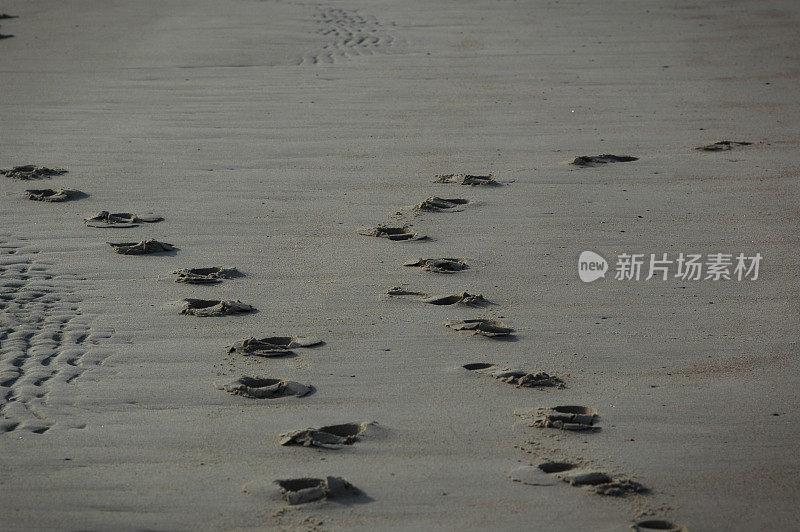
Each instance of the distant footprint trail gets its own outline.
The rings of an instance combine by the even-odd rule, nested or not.
[[[302,56],[296,64],[309,64],[314,65],[327,63],[331,64],[358,56],[389,53],[396,40],[374,17],[364,16],[355,11],[337,8],[319,8],[315,16],[315,20],[318,26],[317,33],[325,37],[325,41],[322,47]]]

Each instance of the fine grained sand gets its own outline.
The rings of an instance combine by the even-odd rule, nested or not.
[[[466,529],[621,530],[647,514],[699,530],[788,529],[798,521],[798,464],[797,256],[800,5],[790,1],[387,2],[287,2],[244,0],[10,2],[1,10],[19,17],[2,20],[0,47],[0,168],[38,163],[70,172],[37,182],[0,178],[1,360],[5,370],[23,374],[5,389],[0,454],[0,512],[3,529]],[[585,248],[602,253],[759,252],[766,258],[756,282],[579,282],[575,260]],[[535,487],[508,479],[510,471],[550,459],[641,481],[652,493],[617,499],[555,481]],[[383,435],[336,451],[279,446],[280,433],[353,421],[377,421]],[[365,493],[358,499],[286,507],[272,483],[275,479],[343,477]],[[598,411],[600,432],[582,433],[526,427],[524,412],[559,405],[585,405]],[[232,396],[214,387],[244,375],[283,378],[314,385],[314,395],[263,400]],[[326,343],[283,358],[243,357],[222,350],[242,337],[315,335]],[[477,361],[562,377],[567,388],[517,388],[460,367]],[[430,305],[385,296],[387,288],[400,285],[429,294],[478,293],[499,305],[485,309]],[[175,302],[187,298],[245,301],[260,312],[202,320],[175,312]],[[515,329],[513,342],[448,331],[443,321],[494,316]],[[100,210],[163,214],[165,221],[122,229],[89,229],[81,220]],[[173,282],[172,270],[209,266],[236,267],[246,276],[203,287]],[[472,200],[460,213],[393,214],[433,195]],[[449,276],[401,267],[405,262],[431,257],[464,257],[471,268]],[[141,256],[116,255],[106,243],[152,239],[175,244],[178,252]],[[362,228],[410,224],[430,241],[396,242],[356,234]],[[472,187],[432,183],[436,174],[465,173],[494,175],[505,187]],[[25,199],[28,188],[80,189],[90,196],[77,202],[45,203]],[[577,155],[628,154],[640,160],[580,169],[570,163]],[[728,152],[700,152],[692,148],[722,140],[754,142]]]

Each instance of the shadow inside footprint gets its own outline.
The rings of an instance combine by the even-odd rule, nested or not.
[[[546,463],[539,464],[538,468],[542,471],[549,474],[563,472],[571,470],[575,468],[575,465],[567,462],[544,462]]]
[[[314,478],[304,478],[281,480],[274,481],[279,487],[282,498],[291,505],[302,504],[325,499],[345,499],[358,498],[369,499],[364,496],[363,492],[343,478],[328,476],[324,479]]]
[[[478,373],[488,375],[502,382],[513,385],[517,387],[550,387],[565,388],[564,380],[543,372],[533,373],[501,367],[487,363],[473,363],[462,366],[465,369]]]
[[[223,390],[231,394],[251,398],[262,399],[266,398],[271,399],[291,396],[302,397],[313,393],[314,387],[301,384],[293,381],[271,378],[264,378],[243,376],[229,383],[217,385],[217,389]]]
[[[15,422],[4,420],[0,422],[0,434],[3,433],[10,432],[16,429],[20,424],[19,422]]]
[[[570,164],[581,167],[592,167],[604,164],[622,162],[638,161],[638,157],[628,156],[620,156],[608,154],[602,154],[604,155],[592,156],[577,156]]]
[[[65,174],[69,171],[60,168],[52,169],[44,166],[30,165],[24,165],[11,168],[13,169],[0,170],[0,175],[13,179],[28,180],[42,179]]]
[[[622,497],[632,494],[645,493],[650,491],[639,483],[628,479],[613,476],[601,471],[577,468],[574,464],[563,462],[544,462],[537,467],[542,471],[555,476],[575,487],[590,487],[596,494],[609,496]]]
[[[82,221],[87,227],[102,228],[123,228],[136,227],[141,223],[155,223],[163,220],[164,218],[160,216],[152,214],[144,215],[139,215],[132,213],[111,213],[108,211],[101,211]]]
[[[590,407],[568,405],[570,406],[558,406],[551,408],[541,408],[537,409],[535,417],[531,426],[539,428],[551,428],[574,431],[596,431],[600,428],[594,425],[598,419],[597,411]]]
[[[360,231],[359,234],[366,236],[385,238],[394,241],[423,240],[427,239],[427,236],[411,231],[409,226],[398,227],[378,226],[373,229],[365,231]]]
[[[223,300],[209,300],[195,299],[187,298],[184,302],[181,314],[193,315],[200,317],[215,317],[240,314],[254,312],[255,308],[239,301]]]
[[[428,271],[438,273],[453,273],[467,269],[468,269],[468,265],[464,259],[456,258],[431,258],[427,259],[419,259],[418,261],[405,263],[404,266],[409,267],[418,267],[425,271]]]
[[[653,519],[636,522],[632,527],[637,532],[650,532],[654,531],[669,532],[686,532],[686,528],[681,525],[678,525],[669,521],[663,520],[651,520]]]
[[[291,349],[312,347],[322,345],[323,341],[314,337],[292,336],[274,336],[260,339],[252,337],[244,338],[236,342],[232,345],[226,348],[226,352],[239,354],[246,356],[277,357],[295,355]]]
[[[502,184],[495,180],[492,174],[486,175],[453,174],[452,174],[437,174],[435,177],[434,183],[451,183],[470,186],[499,186]]]
[[[347,424],[334,425],[322,427],[318,429],[311,428],[295,431],[280,435],[280,444],[284,446],[293,445],[308,447],[319,447],[335,449],[343,445],[351,445],[359,440],[368,428],[374,425],[374,423],[345,423]]]
[[[711,152],[728,151],[733,150],[734,148],[752,145],[752,142],[747,142],[727,141],[728,140],[716,142],[705,146],[696,147],[695,150]]]
[[[448,321],[444,323],[445,326],[457,331],[471,331],[476,335],[480,335],[492,338],[497,338],[510,337],[514,330],[498,320],[494,319],[469,319],[467,320],[460,320]]]
[[[29,200],[48,202],[62,202],[81,199],[88,197],[89,195],[83,192],[75,190],[57,189],[31,189],[25,191]]]
[[[445,199],[436,196],[432,196],[413,207],[413,210],[420,212],[454,212],[458,210],[457,207],[470,203],[468,199],[454,198]]]
[[[207,268],[199,268],[181,269],[171,272],[177,276],[175,282],[191,284],[209,284],[220,283],[224,279],[229,279],[244,276],[235,268],[211,267]]]
[[[138,242],[116,243],[107,242],[116,253],[126,255],[138,255],[173,252],[179,249],[172,245],[152,239],[149,239]]]
[[[466,364],[462,366],[465,369],[472,371],[488,369],[488,368],[495,367],[495,365],[491,363],[469,363],[471,364]]]

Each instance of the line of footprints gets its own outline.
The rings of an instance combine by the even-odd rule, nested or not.
[[[536,465],[517,468],[508,475],[512,481],[530,485],[549,485],[553,478],[601,495],[621,497],[648,493],[648,489],[636,481],[574,462],[547,461]],[[336,449],[380,433],[382,429],[374,422],[362,422],[303,429],[280,435],[279,445]],[[328,476],[324,478],[277,479],[278,493],[288,503],[293,505],[328,499],[369,499],[362,491],[343,478]],[[567,405],[516,413],[528,427],[568,431],[593,432],[600,430],[598,412],[590,407]],[[231,382],[216,384],[217,388],[228,393],[252,399],[271,399],[291,396],[303,397],[314,393],[314,386],[279,378],[256,376],[243,376]],[[257,357],[296,357],[295,350],[315,347],[325,343],[317,338],[285,335],[260,338],[244,338],[225,348],[226,353]],[[546,373],[518,370],[487,363],[470,363],[463,366],[464,370],[519,387],[538,388],[544,387],[565,388],[564,380]],[[255,308],[240,301],[189,298],[181,302],[180,313],[201,317],[218,317],[254,312]],[[436,305],[461,305],[477,308],[493,305],[480,294],[433,295],[393,286],[388,292],[389,297],[405,297]],[[116,213],[102,211],[83,220],[86,226],[96,228],[128,228],[161,221],[163,217],[154,214]],[[494,339],[510,338],[515,330],[496,319],[476,318],[443,322],[448,328]],[[199,285],[215,284],[244,275],[235,268],[209,267],[174,270],[175,282]],[[108,242],[114,252],[124,255],[173,254],[179,249],[168,243],[148,239],[137,242]],[[465,259],[446,258],[423,258],[403,265],[438,274],[455,274],[470,267]],[[413,231],[410,226],[380,225],[358,234],[400,242],[427,240],[427,236]],[[435,213],[459,211],[469,204],[470,200],[433,196],[412,207],[415,212]],[[66,174],[67,170],[28,165],[0,171],[0,176],[23,180],[38,180]],[[498,187],[504,185],[491,175],[446,174],[436,176],[434,182],[475,187]],[[61,202],[89,197],[84,192],[68,189],[34,189],[25,191],[29,199],[47,202]],[[571,164],[583,168],[623,162],[637,161],[637,157],[605,155],[576,157]],[[685,527],[661,519],[649,519],[634,524],[632,528],[642,531],[652,530],[685,531]],[[750,145],[746,142],[722,141],[695,149],[710,152],[727,151]]]
[[[589,489],[600,495],[620,497],[648,492],[647,488],[632,480],[569,462],[548,461],[535,466],[525,466],[512,471],[509,476],[512,481],[535,486],[552,485],[551,478],[559,479],[573,486]],[[519,414],[527,426],[545,429],[555,429],[567,431],[594,432],[599,430],[597,412],[590,407],[568,405],[537,409]],[[479,362],[462,365],[465,370],[490,377],[517,387],[540,388],[544,387],[565,388],[562,378],[546,373],[511,369],[490,363]],[[461,305],[478,308],[493,305],[482,295],[465,292],[451,295],[433,295],[395,286],[388,291],[389,297],[409,297],[432,305]],[[475,318],[458,321],[444,321],[445,326],[457,331],[464,331],[494,339],[503,339],[513,336],[514,329],[495,319]],[[454,274],[468,268],[467,261],[461,258],[426,258],[403,265],[441,274]],[[362,235],[383,238],[393,241],[415,241],[426,240],[428,236],[413,231],[409,225],[395,226],[382,225],[358,233]],[[437,175],[434,182],[478,187],[498,187],[504,185],[491,175],[448,174]],[[460,210],[471,201],[460,198],[444,198],[433,196],[414,206],[413,210],[419,212],[452,212]],[[577,166],[593,166],[599,164],[634,161],[635,157],[603,155],[595,157],[579,157],[572,162]],[[633,525],[640,530],[683,530],[669,522],[660,520],[646,520]],[[303,432],[297,435],[306,444],[314,445],[314,435]],[[368,425],[358,425],[360,431],[368,430]],[[360,432],[352,435],[359,438]]]

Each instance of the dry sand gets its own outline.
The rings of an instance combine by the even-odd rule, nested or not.
[[[326,2],[233,0],[9,2],[0,7],[17,18],[0,20],[0,58],[0,168],[36,163],[69,171],[37,182],[0,178],[0,374],[4,375],[0,461],[0,528],[5,529],[462,529],[621,530],[650,515],[699,530],[790,529],[800,518],[797,325],[800,6],[792,1],[558,1]],[[760,252],[764,257],[760,279],[751,282],[615,281],[579,282],[576,261],[585,248],[601,253]],[[640,482],[652,492],[619,498],[598,495],[544,474],[540,487],[510,480],[511,471],[548,460],[568,461]],[[280,499],[274,479],[343,476],[365,495],[289,507]],[[279,445],[279,435],[310,427],[373,421],[380,430],[338,450]],[[579,433],[530,427],[522,413],[558,405],[586,405],[598,411],[599,432]],[[244,375],[283,379],[314,387],[306,397],[251,399],[216,389]],[[223,352],[235,340],[276,336],[317,336],[326,343],[267,358]],[[567,387],[520,388],[460,366],[478,362],[558,376]],[[386,296],[394,285],[431,295],[481,294],[494,304],[479,310]],[[240,300],[258,312],[220,317],[180,315],[181,299]],[[447,330],[444,320],[495,317],[517,331],[510,341]],[[81,220],[102,211],[164,215],[165,221],[118,229],[85,227]],[[237,267],[245,276],[207,285],[175,284],[172,270],[210,266]],[[448,276],[401,266],[404,262],[436,257],[466,258],[471,268]],[[397,242],[357,234],[378,224],[409,225],[429,240]],[[115,254],[106,242],[137,242],[152,238],[179,249],[141,257]],[[436,173],[492,174],[506,186],[476,187],[432,183]],[[575,156],[607,153],[640,157],[638,161],[582,169],[568,164]],[[80,190],[90,196],[57,204],[27,200],[25,189]],[[411,207],[432,196],[473,200],[452,212],[413,213]],[[755,143],[737,150],[707,153],[692,148],[722,139]],[[525,468],[512,478],[541,478]]]

